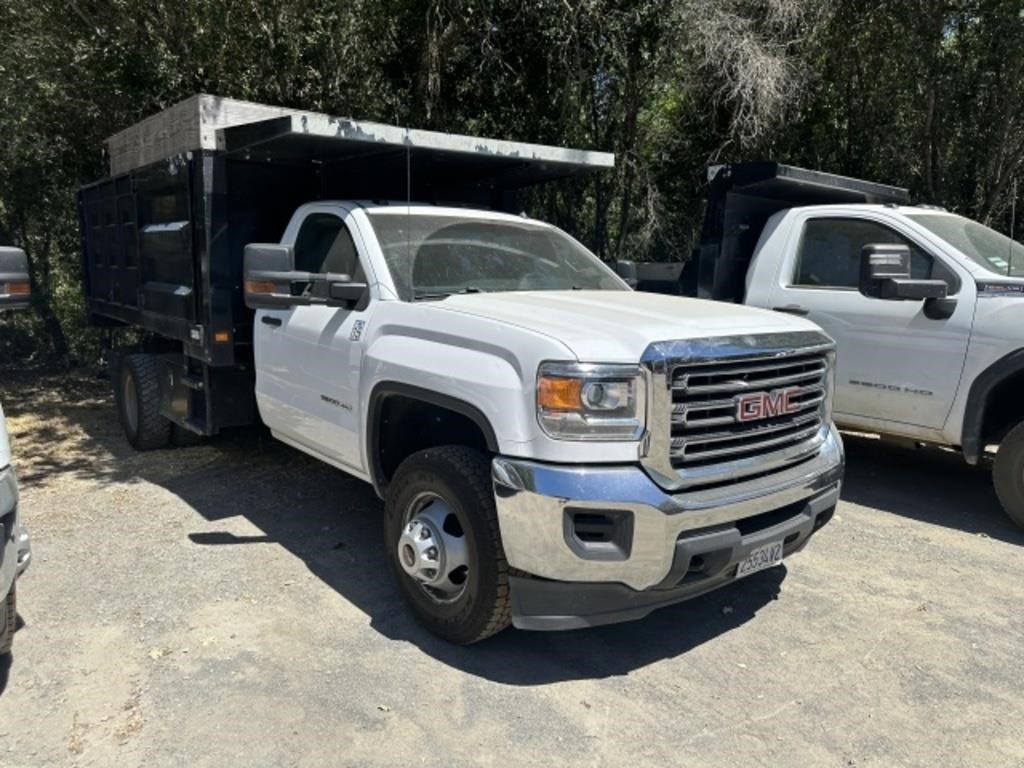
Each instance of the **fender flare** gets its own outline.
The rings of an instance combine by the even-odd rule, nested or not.
[[[493,453],[499,453],[497,437],[487,416],[477,407],[463,400],[427,389],[398,382],[383,381],[376,384],[369,395],[366,428],[367,464],[369,468],[373,486],[378,495],[382,497],[385,484],[383,480],[384,472],[379,460],[379,446],[380,434],[376,426],[378,422],[382,405],[390,396],[402,396],[410,399],[417,400],[452,411],[466,417],[479,428],[484,438],[487,449]]]
[[[961,438],[961,447],[965,460],[970,464],[977,464],[984,449],[982,438],[987,403],[994,389],[1011,375],[1024,371],[1024,349],[1017,349],[993,363],[978,376],[971,385],[966,403]]]

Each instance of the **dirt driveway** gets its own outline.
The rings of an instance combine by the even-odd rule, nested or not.
[[[17,634],[13,662],[0,676],[0,766],[471,766],[478,765],[739,766],[1024,766],[1024,537],[1003,518],[984,470],[969,468],[947,453],[895,449],[864,438],[847,439],[849,470],[838,515],[803,552],[779,567],[696,601],[664,610],[639,623],[557,635],[509,631],[473,648],[451,648],[418,630],[398,602],[381,546],[380,504],[369,487],[252,431],[195,448],[136,455],[121,437],[105,383],[79,377],[43,378],[6,372],[0,380],[36,558],[18,593],[24,627]]]

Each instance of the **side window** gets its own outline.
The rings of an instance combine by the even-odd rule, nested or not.
[[[903,236],[885,225],[864,219],[844,218],[814,218],[806,222],[799,246],[793,285],[806,287],[856,288],[858,284],[860,256],[863,246],[876,243],[908,245],[911,252],[911,277],[915,279],[944,279],[955,289],[956,278],[941,263]]]
[[[353,238],[342,220],[337,215],[326,213],[312,213],[304,220],[297,236],[294,252],[296,270],[314,273],[348,274],[355,282],[365,281],[365,274],[359,261]]]

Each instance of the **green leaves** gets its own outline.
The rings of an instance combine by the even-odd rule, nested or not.
[[[50,317],[39,343],[59,351],[64,334],[74,355],[92,356],[95,342],[84,330],[77,290],[78,238],[74,191],[105,174],[104,138],[148,115],[199,91],[403,125],[615,151],[618,165],[610,174],[530,192],[524,201],[532,213],[565,227],[606,258],[686,259],[702,221],[704,166],[713,161],[769,158],[907,186],[926,198],[1007,228],[1013,181],[1024,167],[1024,19],[1016,0],[917,0],[865,3],[854,0],[715,0],[327,0],[0,0],[0,237],[27,247],[40,288],[40,317]]]

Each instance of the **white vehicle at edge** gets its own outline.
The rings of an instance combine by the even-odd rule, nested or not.
[[[11,652],[16,624],[16,580],[27,570],[31,557],[29,535],[20,524],[18,510],[18,486],[14,470],[11,464],[11,452],[3,409],[0,404],[0,656]],[[28,306],[28,289],[29,285],[27,261],[23,250],[0,246],[0,310],[24,308]]]
[[[246,302],[258,310],[254,330],[257,401],[262,419],[280,440],[373,483],[386,502],[387,546],[403,597],[429,629],[455,642],[471,642],[512,624],[533,629],[571,628],[636,618],[782,560],[831,518],[838,495],[844,457],[829,415],[833,343],[808,321],[772,312],[696,300],[635,293],[593,255],[558,229],[523,217],[457,208],[321,201],[298,209],[279,244],[246,246]]]
[[[1020,525],[1024,525],[1024,347],[1024,246],[976,222],[936,208],[864,204],[799,206],[774,214],[764,227],[746,278],[746,303],[806,315],[836,340],[838,355],[834,417],[840,426],[959,448],[968,462],[977,463],[988,445],[999,444],[993,468],[995,489],[1007,513]],[[910,250],[909,283],[941,281],[940,294],[927,299],[893,296],[890,301],[872,297],[858,290],[861,249],[874,244],[900,245]]]

